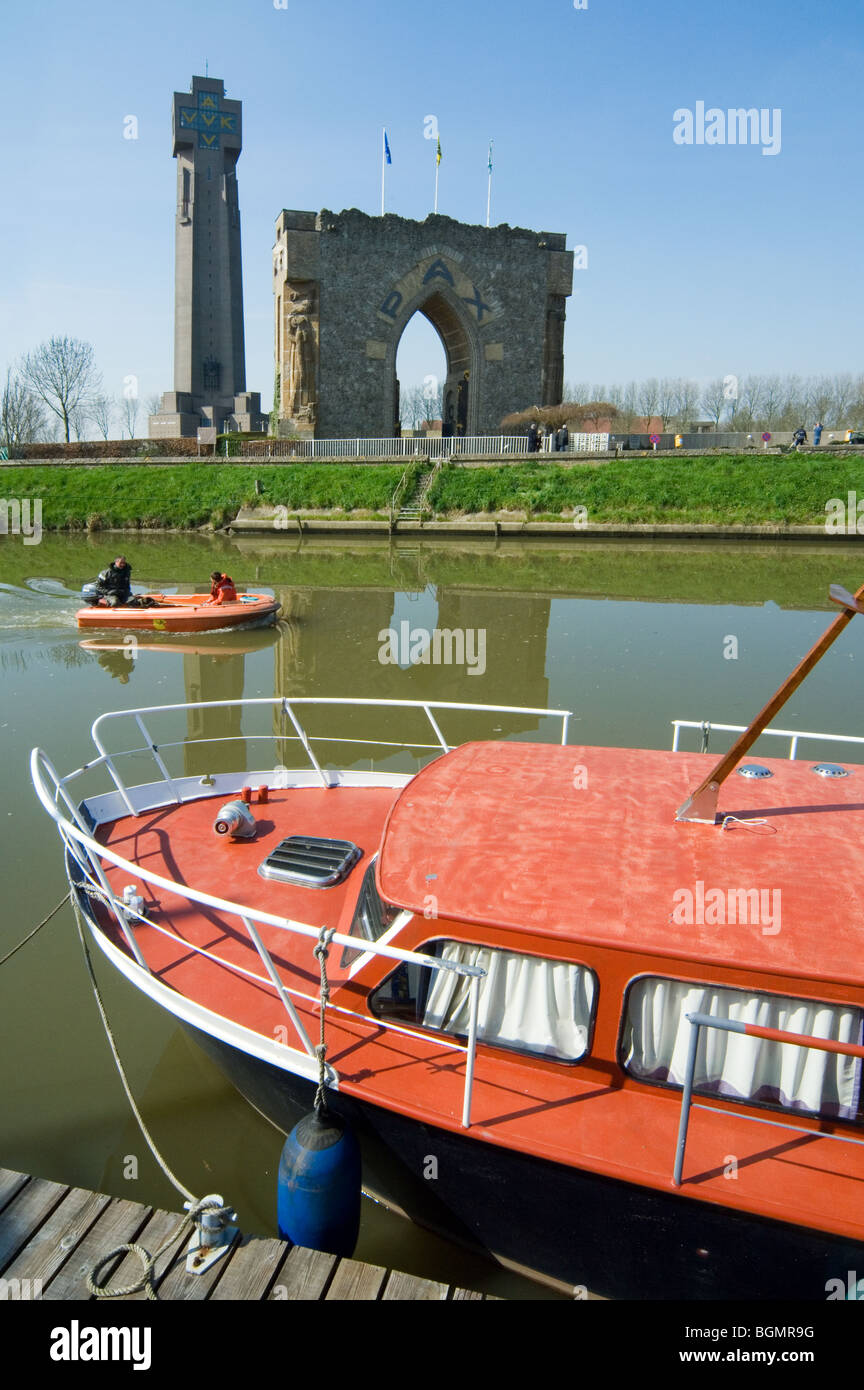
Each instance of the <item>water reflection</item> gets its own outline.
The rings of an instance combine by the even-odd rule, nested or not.
[[[63,771],[90,757],[89,722],[107,708],[275,696],[344,696],[550,706],[575,710],[570,742],[669,748],[671,717],[745,723],[828,624],[828,583],[858,588],[863,553],[858,547],[556,544],[321,542],[199,537],[123,538],[137,580],[157,588],[194,583],[219,564],[241,584],[273,588],[285,614],[277,628],[201,636],[135,634],[137,649],[128,657],[122,634],[80,641],[74,618],[81,581],[91,576],[106,548],[90,539],[46,536],[38,550],[0,543],[0,727],[8,816],[4,823],[4,911],[0,955],[55,906],[66,889],[54,832],[33,798],[25,762],[31,746],[41,743]],[[165,1205],[173,1202],[134,1133],[93,1008],[70,915],[61,915],[10,963],[0,981],[8,1046],[0,1055],[4,1126],[0,1163]],[[177,1172],[200,1190],[224,1190],[241,1203],[250,1228],[266,1232],[272,1219],[272,1182],[281,1140],[232,1090],[163,1015],[111,971],[96,965],[133,1079]],[[178,766],[189,775],[299,762],[297,744],[277,741],[290,730],[267,708],[256,714],[220,709],[177,713],[170,733]],[[784,711],[783,726],[860,733],[859,669],[864,665],[864,621],[856,619]],[[485,670],[472,675],[466,661],[382,663],[380,634],[407,621],[412,629],[486,632]],[[377,1216],[365,1218],[362,1257],[452,1280],[459,1257],[430,1259],[424,1237],[395,1224],[382,1239]],[[360,711],[307,715],[311,732],[365,740],[382,727],[374,714]],[[490,734],[505,718],[441,717],[453,742]],[[388,765],[386,759],[353,744],[322,744],[325,763]],[[394,710],[386,737],[432,741],[422,715]],[[144,1153],[134,1191],[122,1176],[125,1156]],[[532,715],[518,724],[522,736],[551,731]],[[724,659],[724,638],[737,636],[737,660]],[[481,1286],[474,1268],[460,1282]]]

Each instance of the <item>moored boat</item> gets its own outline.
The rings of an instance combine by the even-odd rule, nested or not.
[[[446,739],[444,729],[500,707],[309,699],[235,702],[277,719],[278,770],[179,777],[164,762],[170,744],[150,728],[190,706],[111,712],[93,723],[96,758],[62,778],[39,749],[32,762],[37,794],[61,832],[76,900],[105,956],[137,987],[184,1023],[261,1111],[288,1130],[318,1082],[319,942],[327,948],[330,1001],[325,1011],[328,1102],[362,1131],[369,1188],[421,1221],[544,1277],[622,1298],[825,1298],[828,1282],[864,1268],[862,1060],[864,1056],[864,954],[857,849],[864,826],[861,769],[766,758],[739,777],[736,766],[782,702],[772,701],[725,757],[567,745],[567,713],[518,710],[522,735],[549,713],[561,721],[561,744]],[[106,731],[131,720],[158,768],[157,781],[128,786]],[[408,709],[428,720],[435,757],[418,772],[392,770],[395,747],[420,748],[395,726]],[[113,788],[78,799],[75,782],[107,771]],[[341,766],[325,769],[317,754],[326,739],[342,753]],[[289,734],[308,757],[308,766],[284,765]],[[370,727],[372,706],[386,716],[383,730]],[[234,822],[226,806],[249,789]],[[376,747],[384,768],[357,760]],[[831,640],[854,610],[846,605]]]
[[[181,594],[167,595],[154,593],[135,596],[151,601],[152,606],[121,606],[117,607],[89,606],[78,610],[76,616],[79,629],[102,629],[147,630],[159,632],[200,632],[273,623],[276,619],[281,605],[273,596],[249,593],[239,595],[236,601],[217,604],[209,603],[209,594]]]

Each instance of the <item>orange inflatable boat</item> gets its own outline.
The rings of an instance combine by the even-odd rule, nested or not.
[[[248,593],[240,595],[236,601],[217,605],[207,602],[209,594],[146,595],[155,602],[153,607],[121,607],[115,608],[95,606],[84,607],[77,612],[77,623],[80,630],[92,628],[178,632],[199,632],[254,625],[261,626],[274,622],[280,609],[280,603],[272,596]]]

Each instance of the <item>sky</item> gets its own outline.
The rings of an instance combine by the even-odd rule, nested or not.
[[[703,381],[732,374],[861,372],[862,250],[861,87],[864,70],[864,9],[858,0],[731,0],[710,4],[693,0],[423,0],[183,0],[151,0],[146,4],[44,2],[4,9],[4,98],[7,119],[0,229],[0,370],[54,334],[91,341],[109,394],[121,395],[125,378],[136,376],[141,399],[172,388],[175,166],[171,153],[171,102],[206,66],[243,105],[243,149],[238,168],[243,243],[247,384],[269,406],[273,377],[272,244],[281,208],[381,211],[381,131],[386,126],[393,159],[387,182],[387,210],[421,220],[433,209],[436,141],[424,137],[434,116],[441,142],[439,210],[462,221],[486,223],[488,141],[494,141],[492,222],[566,233],[569,247],[585,247],[567,309],[565,380],[617,383],[649,376],[687,376]],[[682,141],[700,102],[710,112],[754,107],[766,116],[754,143]],[[444,357],[433,329],[415,317],[402,340],[398,368],[403,386],[440,372]],[[137,139],[124,138],[129,116],[137,118]],[[728,134],[710,115],[710,136]]]

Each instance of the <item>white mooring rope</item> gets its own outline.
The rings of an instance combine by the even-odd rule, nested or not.
[[[81,915],[77,902],[73,899],[76,923],[90,980],[108,1041],[124,1090],[145,1141],[165,1175],[177,1191],[187,1199],[188,1211],[163,1245],[152,1255],[143,1247],[133,1242],[120,1245],[103,1257],[94,1265],[87,1278],[88,1289],[96,1298],[119,1297],[129,1295],[144,1289],[148,1300],[159,1301],[153,1284],[155,1263],[180,1237],[187,1226],[194,1225],[195,1219],[203,1210],[230,1211],[224,1204],[220,1206],[212,1197],[197,1199],[174,1174],[160,1153],[149,1131],[132,1094],[100,993],[81,920]],[[99,1273],[110,1261],[127,1252],[138,1255],[144,1267],[142,1275],[132,1284],[114,1287],[98,1283]],[[90,897],[113,907],[108,895],[102,890],[82,884],[82,888]]]

